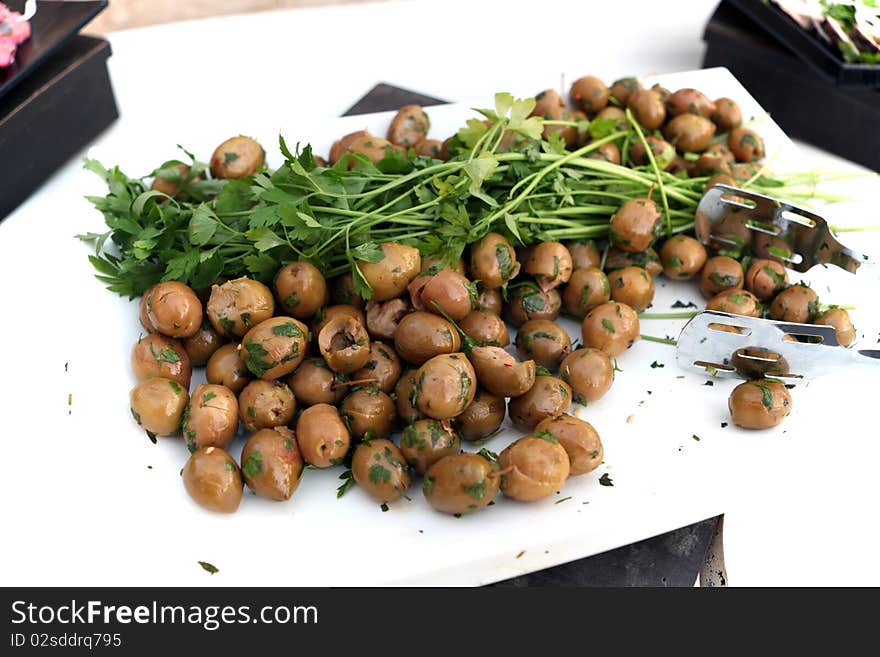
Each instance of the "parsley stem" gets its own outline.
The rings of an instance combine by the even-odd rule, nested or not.
[[[694,311],[692,312],[666,313],[648,313],[644,312],[638,314],[639,319],[651,319],[655,320],[678,319],[691,319],[702,311]]]
[[[644,334],[641,334],[640,337],[645,340],[648,341],[670,345],[675,346],[677,345],[677,341],[669,338],[661,338],[648,335]]]
[[[666,226],[667,236],[672,235],[672,224],[670,210],[662,175],[658,166],[652,150],[645,138],[640,126],[634,117],[630,109],[626,108],[626,115],[637,135],[644,147],[647,156],[656,176],[656,179],[666,217]]]

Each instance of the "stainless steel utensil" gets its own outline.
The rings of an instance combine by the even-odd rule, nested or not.
[[[846,349],[839,345],[835,329],[830,326],[803,324],[754,318],[714,311],[705,311],[692,318],[683,329],[677,343],[676,361],[681,368],[722,377],[756,378],[762,376],[778,379],[786,383],[797,384],[845,366],[858,363],[880,363],[880,350],[864,350]]]

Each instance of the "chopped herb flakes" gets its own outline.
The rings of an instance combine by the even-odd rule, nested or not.
[[[212,575],[217,573],[220,570],[212,564],[208,562],[204,561],[198,561],[198,564],[206,571]]]
[[[612,478],[606,473],[601,476],[599,480],[599,484],[603,486],[613,486]]]

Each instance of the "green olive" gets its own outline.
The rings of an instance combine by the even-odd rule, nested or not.
[[[707,260],[701,272],[700,283],[700,290],[706,298],[710,298],[727,289],[742,289],[744,280],[744,274],[742,266],[737,260],[728,256],[715,256]]]
[[[515,251],[506,238],[497,233],[489,233],[471,245],[469,273],[472,280],[479,280],[481,285],[485,289],[497,289],[515,277],[520,272],[520,266],[517,261]]]
[[[222,385],[230,389],[234,394],[238,394],[253,377],[241,357],[241,351],[238,343],[227,343],[220,347],[208,360],[205,372],[208,383]]]
[[[649,248],[644,251],[638,252],[630,252],[622,250],[616,247],[612,247],[607,251],[604,269],[606,273],[631,266],[635,266],[643,268],[653,277],[659,276],[663,269],[659,256],[654,248]]]
[[[243,178],[254,174],[265,164],[265,152],[258,142],[249,137],[237,136],[225,141],[216,148],[211,158],[211,173],[214,178],[223,179],[232,179]]]
[[[501,318],[495,314],[476,310],[469,313],[459,324],[462,331],[471,338],[482,344],[504,347],[509,343],[509,334],[507,326]]]
[[[201,326],[203,315],[202,305],[196,293],[189,287],[177,281],[170,281],[157,284],[146,293],[144,303],[146,311],[146,317],[153,330],[170,337],[179,338],[189,337],[195,334]]]
[[[797,323],[806,323],[818,313],[818,296],[814,290],[804,284],[797,284],[789,287],[775,296],[770,307],[771,319]]]
[[[683,114],[693,114],[708,118],[715,112],[716,108],[715,104],[706,96],[701,92],[695,89],[688,88],[678,90],[670,95],[666,100],[666,107],[670,117],[676,117]]]
[[[446,161],[443,155],[442,142],[435,139],[424,139],[415,144],[415,151],[418,155],[428,157],[437,160]]]
[[[371,360],[371,344],[366,330],[362,324],[353,318],[341,316],[331,320],[324,325],[318,337],[318,344],[321,355],[333,371],[343,374],[350,374],[362,368]]]
[[[421,413],[428,417],[441,420],[452,418],[462,413],[472,402],[476,393],[477,377],[474,367],[463,353],[440,354],[425,362],[418,370],[416,377],[415,405]]]
[[[352,471],[355,482],[371,497],[383,504],[392,502],[404,496],[411,483],[403,455],[394,443],[385,439],[374,439],[359,444],[355,450],[352,462]]]
[[[742,123],[742,113],[740,108],[736,102],[729,98],[724,97],[714,100],[715,110],[710,117],[717,127],[720,132],[728,132],[739,127]]]
[[[627,102],[627,106],[634,117],[642,127],[649,131],[656,130],[662,126],[666,118],[666,108],[664,102],[659,95],[650,90],[641,89],[629,95]]]
[[[783,419],[789,415],[792,409],[792,402],[791,395],[783,384],[776,381],[761,379],[740,384],[731,393],[728,404],[733,422],[738,426],[748,429],[764,429],[774,427],[781,423]]]
[[[499,289],[487,289],[478,284],[478,293],[475,306],[475,310],[500,315],[503,307],[503,298]]]
[[[331,166],[336,164],[341,158],[349,152],[349,146],[356,140],[369,134],[366,130],[360,130],[348,134],[333,143],[329,155],[329,162]]]
[[[395,405],[393,400],[385,393],[374,386],[360,386],[346,396],[339,408],[342,416],[346,420],[353,438],[359,439],[386,438],[390,436],[395,418]]]
[[[460,348],[460,337],[454,326],[445,319],[435,314],[422,311],[416,311],[405,316],[401,320],[395,333],[395,349],[403,360],[416,365],[420,365],[436,355],[457,352]]]
[[[484,347],[473,347],[469,357],[480,385],[492,393],[504,397],[514,397],[522,395],[534,385],[536,374],[536,363],[532,360],[519,362],[501,347]]]
[[[840,308],[831,308],[820,313],[814,318],[813,324],[831,326],[835,328],[839,344],[845,347],[849,347],[856,340],[856,331],[849,314],[847,310]]]
[[[304,462],[296,441],[294,432],[287,427],[280,427],[262,429],[253,434],[244,446],[241,456],[242,471],[246,485],[258,495],[272,501],[284,501],[289,499],[298,487],[304,468]]]
[[[375,386],[385,393],[392,393],[402,371],[401,361],[394,349],[380,342],[372,342],[370,348],[370,358],[362,368],[351,375],[353,381],[362,382]]]
[[[393,119],[387,132],[387,140],[394,144],[406,148],[416,145],[425,138],[430,128],[430,120],[422,107],[418,105],[403,105]]]
[[[517,327],[522,326],[525,322],[536,319],[554,320],[558,317],[562,304],[561,296],[557,288],[543,291],[535,284],[531,282],[524,282],[508,289],[510,297],[504,309],[504,315],[508,322]]]
[[[268,380],[277,379],[290,373],[303,361],[308,345],[308,327],[300,321],[290,317],[277,316],[260,323],[246,333],[241,342],[241,357],[248,369],[257,377]]]
[[[687,235],[674,235],[665,241],[660,251],[660,258],[663,265],[663,272],[670,278],[680,280],[689,280],[701,271],[706,262],[708,256],[705,247],[697,240]]]
[[[677,116],[667,123],[663,131],[665,138],[681,152],[700,152],[705,150],[710,144],[716,130],[715,124],[703,116],[686,113]]]
[[[207,314],[212,325],[219,334],[229,338],[241,337],[249,330],[261,322],[272,317],[276,308],[271,290],[260,282],[246,278],[240,278],[213,286],[207,306]]]
[[[130,393],[130,408],[133,417],[146,431],[153,435],[170,435],[176,433],[180,427],[183,415],[189,399],[188,391],[174,380],[158,377],[153,377],[140,382]]]
[[[223,449],[215,446],[208,446],[198,450],[191,455],[181,473],[185,489],[192,499],[201,506],[212,511],[228,513],[236,511],[240,504],[243,492],[243,482],[241,472],[232,457]]]
[[[630,96],[643,88],[637,79],[633,77],[628,77],[614,81],[609,91],[610,97],[616,99],[620,105],[626,105]],[[610,108],[614,110],[619,108]]]
[[[334,405],[341,401],[345,394],[344,377],[332,371],[324,360],[320,358],[305,359],[290,376],[287,381],[294,394],[297,403],[303,406],[309,406],[321,403]]]
[[[729,288],[717,294],[710,299],[707,304],[707,310],[711,310],[752,317],[760,317],[761,313],[761,305],[757,298],[749,291],[738,288]]]
[[[763,139],[754,131],[744,128],[736,128],[731,130],[728,139],[728,145],[738,162],[753,162],[764,157],[765,151]]]
[[[353,306],[357,309],[362,309],[365,303],[364,299],[354,291],[353,279],[351,274],[344,274],[333,279],[331,287],[331,299],[334,304],[339,305]]]
[[[663,224],[660,212],[655,203],[650,198],[637,198],[626,201],[611,218],[610,227],[610,238],[612,243],[621,250],[628,252],[642,252],[649,248],[663,230]]]
[[[558,92],[552,89],[548,89],[536,94],[535,99],[536,103],[531,115],[543,117],[547,110],[560,107],[564,105],[564,100]]]
[[[316,267],[307,262],[292,262],[281,268],[275,276],[274,285],[276,296],[283,311],[291,316],[301,320],[309,318],[320,308],[326,305],[329,296],[325,278]]]
[[[419,474],[424,474],[430,466],[442,458],[460,453],[461,441],[457,433],[448,420],[422,419],[404,428],[401,438],[400,450],[407,463]]]
[[[253,432],[263,429],[287,425],[293,418],[296,408],[296,402],[293,391],[283,382],[258,379],[249,383],[241,392],[238,399],[239,416],[246,429]]]
[[[340,318],[351,318],[355,320],[363,326],[366,326],[366,322],[365,313],[360,309],[352,305],[345,304],[341,304],[319,309],[314,316],[312,324],[311,334],[316,340],[326,324],[335,319]]]
[[[423,414],[416,407],[414,402],[415,396],[414,392],[417,388],[417,369],[410,369],[402,374],[395,387],[394,395],[396,399],[397,416],[403,424],[410,424],[424,418]]]
[[[421,266],[419,249],[394,242],[386,242],[381,245],[384,257],[377,262],[358,261],[357,266],[373,292],[372,299],[376,301],[384,301],[401,295],[406,289],[409,284],[419,273]]]
[[[235,437],[238,427],[239,416],[237,399],[231,390],[221,385],[203,384],[196,387],[191,396],[181,421],[181,425],[188,449],[191,453],[201,448],[211,446],[226,448]]]
[[[675,158],[676,153],[673,145],[666,141],[657,137],[651,136],[647,136],[644,143],[640,140],[634,142],[630,148],[629,155],[633,162],[640,166],[650,165],[650,158],[648,155],[648,151],[645,146],[646,142],[657,166],[662,170],[668,169]]]
[[[606,85],[599,78],[592,76],[586,76],[575,80],[571,87],[569,96],[572,104],[578,109],[588,114],[594,114],[605,108],[608,102],[609,96],[609,91]]]
[[[341,464],[348,452],[351,441],[351,436],[337,409],[331,405],[319,403],[305,409],[299,416],[296,426],[297,441],[303,457],[307,463],[318,468],[326,468]]]
[[[406,299],[400,297],[383,302],[368,301],[365,308],[366,318],[366,328],[371,338],[375,339],[392,341],[401,319],[414,309]]]
[[[486,507],[492,502],[499,492],[500,477],[497,464],[479,454],[463,453],[444,457],[429,467],[424,476],[422,490],[426,499],[432,507],[439,511],[450,514],[465,514]]]
[[[692,173],[694,177],[712,177],[720,175],[729,175],[731,172],[731,166],[723,156],[716,154],[704,153],[696,160]]]
[[[224,344],[225,340],[212,326],[206,316],[199,329],[194,335],[184,339],[184,348],[193,366],[201,366],[205,365],[210,357]]]
[[[548,320],[530,320],[521,326],[517,332],[516,339],[517,352],[521,359],[533,359],[537,365],[543,367],[552,372],[557,370],[561,362],[571,352],[571,340],[567,332],[557,324]]]
[[[744,286],[760,300],[765,301],[774,297],[788,285],[788,276],[786,268],[778,262],[761,258],[752,260],[745,277]]]
[[[585,405],[589,402],[598,400],[606,394],[614,382],[614,367],[608,354],[599,349],[587,347],[575,350],[562,361],[559,370],[559,377],[571,387],[573,402]]]
[[[542,432],[522,437],[503,450],[499,456],[499,465],[503,474],[501,481],[501,490],[505,496],[521,501],[534,501],[549,497],[561,489],[570,472],[570,463],[566,451],[557,439],[549,433]]]
[[[565,414],[555,418],[548,418],[539,423],[535,430],[536,434],[548,433],[558,440],[567,453],[570,463],[569,477],[588,473],[594,470],[602,463],[604,452],[599,435],[591,424],[570,415]]]
[[[571,255],[567,248],[560,242],[542,242],[535,245],[530,251],[523,267],[524,272],[534,277],[540,288],[545,292],[567,282],[571,276],[573,267]]]
[[[613,302],[599,305],[587,314],[582,323],[582,332],[583,344],[587,347],[592,347],[603,351],[610,356],[618,356],[635,343],[640,337],[638,315],[633,309],[625,304]]]
[[[566,312],[577,317],[582,317],[594,307],[609,300],[611,293],[610,284],[606,274],[596,267],[588,267],[574,270],[568,284],[563,293],[562,301]]]
[[[655,289],[653,279],[647,271],[640,267],[631,266],[612,272],[608,275],[611,291],[611,298],[615,301],[623,303],[640,312],[652,305]]]
[[[448,316],[457,321],[462,319],[472,310],[471,284],[463,275],[456,271],[447,268],[440,270],[432,275],[421,275],[415,278],[409,285],[409,291],[413,306],[417,309]]]
[[[131,366],[136,378],[141,381],[151,378],[158,377],[174,380],[184,388],[188,390],[190,383],[192,371],[188,354],[179,341],[157,334],[149,334],[138,340],[132,351]]]
[[[492,394],[484,389],[478,389],[472,403],[459,415],[453,419],[453,425],[458,431],[462,439],[470,441],[479,441],[495,433],[500,427],[506,415],[506,405],[504,397]]]
[[[562,380],[552,376],[537,376],[533,387],[523,395],[511,399],[508,403],[508,414],[515,428],[526,432],[531,431],[544,419],[558,416],[568,411],[572,403],[572,390],[569,385]]]
[[[596,159],[620,165],[621,161],[621,155],[619,147],[614,142],[607,142],[602,144],[595,150],[587,154],[586,157],[590,159]]]

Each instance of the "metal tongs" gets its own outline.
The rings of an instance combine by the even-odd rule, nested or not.
[[[880,350],[851,350],[840,347],[834,327],[753,318],[713,311],[697,314],[684,328],[677,342],[677,362],[681,368],[721,376],[748,378],[766,376],[792,383],[808,380],[837,367],[859,362],[880,362]],[[796,271],[805,272],[817,264],[834,265],[852,273],[874,269],[875,263],[841,244],[833,235],[826,220],[809,210],[757,193],[725,185],[716,185],[708,190],[699,204],[695,218],[697,236],[701,242],[716,251],[740,253],[747,248],[757,257],[775,260]]]

